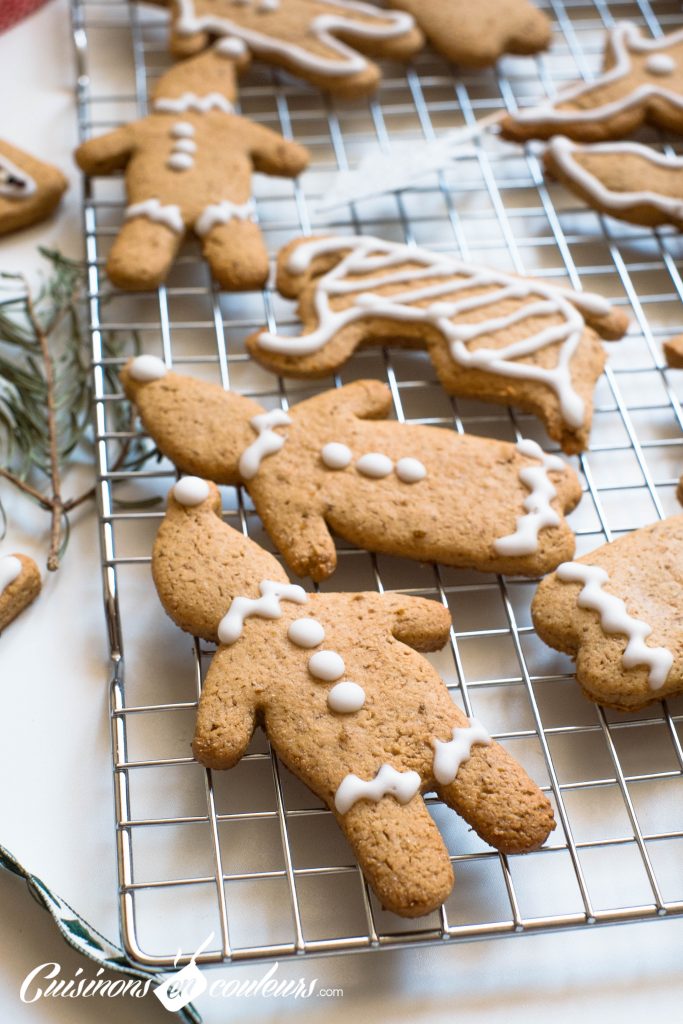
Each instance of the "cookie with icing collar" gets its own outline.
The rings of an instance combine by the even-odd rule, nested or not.
[[[505,54],[530,55],[546,49],[551,39],[551,25],[546,15],[527,0],[507,0],[502,6],[499,0],[441,0],[427,4],[422,0],[389,0],[389,6],[410,12],[434,49],[451,61],[473,67],[484,67],[494,63]]]
[[[0,631],[4,630],[23,610],[35,600],[41,589],[41,578],[39,570],[34,560],[28,556],[18,553],[0,556]]]
[[[127,202],[123,224],[107,258],[107,275],[118,288],[144,291],[164,282],[186,234],[193,232],[201,241],[203,254],[219,284],[229,290],[247,290],[262,287],[269,273],[268,253],[255,219],[251,191],[252,171],[294,177],[307,166],[309,151],[266,127],[236,115],[232,107],[235,94],[235,66],[246,59],[223,46],[175,66],[161,77],[154,94],[152,114],[81,144],[74,155],[81,169],[91,175],[107,175],[119,170],[125,171]]]
[[[518,406],[541,417],[551,437],[572,454],[586,448],[592,419],[592,395],[606,359],[599,337],[618,338],[624,333],[629,319],[601,296],[578,292],[472,265],[450,256],[361,235],[297,239],[283,249],[278,257],[278,287],[284,296],[297,298],[304,331],[293,337],[258,331],[246,340],[249,352],[260,364],[280,374],[304,378],[321,378],[335,373],[357,348],[381,344],[427,350],[442,384],[449,393]]]
[[[637,710],[654,701],[683,691],[683,628],[680,611],[683,601],[683,515],[678,515],[626,535],[573,562],[566,563],[542,581],[532,604],[532,618],[539,636],[552,647],[576,658],[576,677],[589,700],[623,711]]]
[[[556,100],[546,101],[534,107],[520,109],[500,122],[503,136],[512,140],[545,139],[561,134],[577,141],[594,142],[623,138],[645,123],[679,133],[683,132],[683,29],[658,39],[648,38],[634,23],[622,22],[607,32],[603,72],[592,81],[575,85],[561,92]]]
[[[66,178],[57,168],[21,150],[5,141],[0,139],[0,234],[10,233],[48,218],[56,208],[68,185]]]
[[[252,55],[336,95],[353,98],[373,91],[380,81],[380,70],[371,58],[407,60],[423,45],[424,40],[411,15],[403,11],[388,11],[371,3],[354,0],[210,0],[171,0],[172,25],[171,50],[178,58],[199,52],[217,38],[229,41],[229,45],[240,46]]]
[[[519,853],[538,848],[555,825],[549,802],[516,761],[474,720],[468,721],[429,662],[417,652],[439,650],[449,638],[449,612],[438,602],[394,593],[308,593],[290,582],[275,558],[221,520],[219,495],[214,485],[184,477],[169,495],[168,509],[154,545],[152,565],[155,584],[164,608],[181,628],[219,644],[202,689],[193,743],[195,758],[212,769],[231,769],[245,753],[257,724],[262,725],[277,755],[333,812],[368,881],[385,908],[411,918],[436,909],[452,890],[453,874],[448,852],[421,795],[433,790],[497,850]]]
[[[628,222],[650,227],[669,223],[683,230],[683,158],[664,155],[647,146],[631,142],[613,142],[598,144],[579,144],[559,135],[551,140],[544,154],[544,163],[547,171],[596,210]]]
[[[120,375],[127,395],[136,403],[143,423],[158,447],[182,472],[230,485],[245,484],[264,526],[294,572],[321,581],[336,568],[337,556],[332,532],[367,550],[485,571],[537,576],[550,570],[574,554],[574,536],[563,516],[579,502],[582,490],[575,472],[557,456],[547,455],[534,441],[522,440],[518,444],[461,434],[451,430],[386,420],[392,407],[389,387],[375,380],[359,381],[304,401],[286,410],[267,411],[251,399],[224,390],[219,386],[171,372],[156,357],[142,356],[128,363]]]

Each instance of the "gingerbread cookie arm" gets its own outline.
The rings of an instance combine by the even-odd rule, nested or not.
[[[549,44],[551,36],[550,22],[545,14],[526,0],[510,0],[502,10],[499,0],[441,0],[437,3],[426,3],[422,0],[390,0],[390,6],[410,12],[435,50],[454,62],[474,67],[483,67],[493,64],[504,54],[533,54],[545,49]]]
[[[220,648],[212,660],[203,688],[198,710],[195,734],[192,745],[194,756],[205,766],[220,770],[232,768],[245,753],[256,725],[256,703],[254,691],[249,681],[235,674],[230,648]]]
[[[266,127],[244,119],[244,137],[256,171],[266,174],[290,177],[296,177],[307,167],[310,160],[310,154],[307,149],[292,141],[284,139],[280,134]]]
[[[28,556],[18,553],[0,557],[0,631],[4,630],[25,608],[35,600],[41,589],[41,578],[39,570],[34,560]]]
[[[118,128],[103,135],[88,140],[80,145],[74,153],[75,160],[82,171],[91,176],[106,176],[125,168],[136,145],[136,122]]]
[[[442,649],[448,641],[450,633],[451,617],[446,607],[432,600],[391,592],[378,595],[378,609],[387,619],[389,631],[394,638],[420,652],[434,652]]]

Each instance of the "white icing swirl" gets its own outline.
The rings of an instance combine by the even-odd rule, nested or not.
[[[239,461],[239,471],[243,480],[248,481],[254,478],[259,470],[263,459],[281,450],[286,440],[285,436],[275,433],[273,427],[291,425],[291,418],[282,409],[275,409],[268,412],[259,414],[251,419],[250,424],[257,434],[257,438],[242,454]]]
[[[470,758],[472,746],[476,744],[489,745],[492,741],[487,731],[476,718],[469,719],[469,728],[452,728],[452,739],[448,741],[442,741],[434,738],[432,742],[435,751],[433,765],[433,772],[435,780],[442,785],[451,784],[455,779],[462,764]]]
[[[22,563],[18,557],[11,555],[0,558],[0,597],[4,592],[20,575],[22,570]]]
[[[652,626],[628,614],[624,601],[614,595],[603,590],[603,586],[609,581],[609,574],[600,567],[577,562],[568,562],[560,565],[556,571],[557,578],[564,582],[578,582],[583,585],[577,597],[577,606],[599,613],[602,630],[608,634],[622,634],[627,637],[628,642],[621,660],[626,669],[647,665],[649,669],[648,681],[651,690],[659,690],[665,683],[674,661],[672,652],[666,648],[646,646],[645,641],[652,632]]]
[[[264,580],[259,583],[261,598],[253,599],[242,596],[235,596],[226,615],[222,619],[218,627],[219,642],[224,645],[232,645],[241,637],[246,619],[253,616],[269,619],[279,619],[282,615],[280,602],[284,600],[300,604],[307,603],[308,597],[301,586]]]
[[[527,514],[517,518],[516,533],[494,540],[494,548],[497,553],[504,556],[521,556],[531,554],[537,551],[539,534],[542,529],[559,526],[561,522],[560,516],[552,507],[551,502],[557,495],[557,491],[547,476],[548,471],[564,471],[566,467],[561,458],[546,454],[537,443],[529,439],[522,439],[515,445],[520,454],[541,461],[541,466],[523,466],[519,472],[519,478],[522,484],[529,489],[530,493],[523,504]]]
[[[345,814],[360,800],[364,799],[377,802],[387,795],[391,795],[401,804],[406,804],[419,792],[421,784],[420,775],[414,771],[400,771],[384,763],[373,780],[365,781],[353,773],[346,775],[337,789],[335,796],[335,808],[339,814]]]

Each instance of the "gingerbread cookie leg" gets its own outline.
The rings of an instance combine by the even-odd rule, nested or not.
[[[146,290],[155,288],[166,279],[180,247],[184,233],[151,219],[146,214],[126,219],[109,253],[106,267],[108,276],[115,286],[128,290]]]
[[[213,769],[222,770],[232,768],[246,752],[256,725],[256,706],[252,689],[232,674],[229,651],[224,649],[218,651],[212,662],[203,687],[198,713],[193,748],[194,755],[202,764]]]
[[[269,267],[268,253],[260,230],[256,224],[251,221],[233,217],[225,223],[217,223],[202,236],[202,251],[218,284],[223,288],[234,291],[245,291],[259,289],[268,277]]]

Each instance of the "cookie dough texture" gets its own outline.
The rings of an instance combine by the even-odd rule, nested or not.
[[[236,3],[231,0],[175,0],[172,4],[172,26],[171,49],[176,58],[198,53],[218,37],[235,40],[254,56],[307,81],[316,87],[346,98],[358,97],[373,91],[380,82],[380,71],[373,59],[407,60],[423,46],[424,38],[410,16],[402,12],[389,11],[370,3],[361,5],[340,0],[284,0],[265,4],[255,0]]]
[[[316,350],[305,354],[288,354],[289,339],[283,336],[280,350],[270,350],[263,345],[263,331],[254,332],[247,340],[248,351],[258,363],[280,375],[315,379],[333,375],[357,349],[379,344],[427,351],[441,383],[449,393],[519,407],[540,417],[549,434],[568,453],[578,453],[587,447],[591,421],[593,391],[607,359],[599,337],[614,339],[623,336],[629,320],[621,310],[610,308],[607,314],[583,311],[584,324],[579,343],[569,362],[571,386],[584,404],[583,421],[574,427],[566,422],[557,393],[545,380],[490,371],[484,365],[464,364],[453,357],[447,338],[434,324],[418,318],[412,320],[398,312],[373,316],[370,310],[361,318],[333,330],[331,338]],[[277,288],[285,297],[298,299],[298,313],[303,325],[299,338],[304,339],[320,326],[319,304],[324,288],[338,286],[329,275],[359,242],[373,243],[373,239],[351,238],[347,250],[344,238],[339,236],[337,249],[311,259],[301,271],[297,259],[298,248],[324,240],[305,238],[295,240],[281,251],[278,258]],[[546,313],[529,317],[470,342],[472,348],[500,349],[526,340],[560,323],[560,314]],[[397,257],[391,268],[391,274],[415,270],[414,282],[377,284],[377,273],[368,273],[368,292],[386,298],[443,283],[443,276],[427,277],[421,251],[416,249],[414,263],[407,247],[404,262]],[[512,316],[525,304],[538,303],[539,295],[531,293],[521,298],[507,295],[485,307],[455,318],[454,322],[471,324],[479,320]],[[521,357],[517,369],[522,370],[524,362],[545,371],[557,367],[562,343],[554,343]],[[347,278],[356,291],[330,295],[329,303],[334,314],[350,308],[358,298],[357,273]],[[498,291],[498,286],[475,284],[467,293],[473,297]],[[413,303],[415,308],[428,306],[434,299],[426,297]],[[452,277],[454,287],[463,282],[455,272]],[[379,247],[393,244],[377,240]],[[448,302],[448,295],[438,300]]]
[[[590,700],[623,711],[637,710],[656,700],[671,696],[683,690],[683,528],[683,514],[635,531],[578,559],[578,563],[602,568],[609,576],[602,590],[623,600],[628,615],[649,625],[653,632],[644,640],[648,647],[669,649],[674,659],[664,686],[656,690],[651,688],[648,669],[644,664],[625,669],[622,661],[628,637],[622,633],[605,633],[598,612],[576,604],[582,588],[581,583],[561,581],[555,573],[542,580],[532,605],[533,622],[540,637],[550,646],[575,658],[577,680]]]
[[[501,4],[500,0],[438,0],[430,3],[423,0],[390,0],[390,6],[410,12],[434,49],[451,61],[473,67],[484,67],[492,64],[505,54],[530,55],[546,49],[551,40],[551,26],[547,16],[527,0],[508,0]]]
[[[309,151],[268,128],[235,114],[231,107],[235,96],[234,61],[212,51],[175,67],[161,77],[154,94],[153,114],[83,143],[76,151],[76,160],[83,171],[94,176],[124,171],[127,200],[124,222],[107,258],[107,274],[114,285],[125,290],[149,290],[165,281],[186,234],[192,231],[199,236],[203,253],[217,282],[225,289],[238,291],[261,288],[269,273],[268,252],[252,213],[251,180],[253,171],[293,178],[308,165]]]
[[[663,347],[666,360],[669,367],[675,369],[683,369],[683,335],[678,335],[665,341]]]
[[[13,553],[10,557],[18,559],[21,564],[21,570],[18,576],[4,588],[0,594],[0,631],[4,630],[25,608],[33,602],[40,592],[41,588],[41,578],[39,570],[34,560],[25,554]]]
[[[607,32],[602,73],[591,82],[578,84],[562,91],[555,102],[544,102],[535,107],[525,108],[503,120],[501,124],[503,135],[511,140],[546,139],[560,133],[578,141],[595,142],[623,138],[645,123],[680,134],[683,128],[683,30],[654,40],[633,23],[621,22]]]
[[[68,185],[66,178],[57,168],[17,148],[4,140],[0,140],[0,235],[15,231],[46,219],[53,213]]]
[[[279,757],[325,804],[335,816],[373,889],[386,909],[411,918],[436,909],[452,890],[453,875],[448,852],[420,794],[433,789],[489,843],[504,852],[517,853],[539,848],[555,824],[548,800],[511,756],[498,743],[476,744],[451,784],[439,785],[433,776],[434,737],[449,741],[453,729],[469,726],[430,663],[417,652],[438,650],[447,640],[451,620],[445,608],[433,601],[393,593],[333,594],[314,593],[304,605],[282,599],[280,619],[249,617],[237,641],[219,647],[210,666],[200,700],[193,749],[198,761],[214,769],[229,769],[244,755],[256,724],[262,725]],[[237,596],[259,598],[259,581],[266,579],[286,585],[287,579],[277,560],[221,520],[219,492],[212,485],[208,499],[193,507],[180,506],[172,496],[152,552],[154,581],[165,610],[181,628],[215,642],[219,624]],[[353,714],[331,712],[326,700],[333,684],[316,681],[307,668],[311,652],[288,639],[289,623],[304,616],[314,618],[325,628],[324,649],[339,653],[345,664],[345,677],[364,687],[365,705]],[[361,798],[343,814],[335,809],[335,795],[344,778],[352,772],[364,780],[372,780],[385,763],[400,772],[419,772],[420,790],[403,806],[390,794],[375,802]]]
[[[683,230],[683,159],[664,156],[650,147],[635,143],[576,144],[563,137],[552,139],[543,156],[546,170],[587,203],[600,212],[628,222],[648,227],[671,224]]]
[[[389,421],[391,395],[388,387],[379,381],[359,381],[296,404],[287,411],[292,424],[276,428],[285,441],[281,449],[263,459],[255,477],[244,480],[239,469],[240,456],[257,438],[250,420],[265,411],[256,402],[211,384],[168,371],[160,380],[144,383],[135,380],[128,365],[121,374],[126,394],[137,404],[143,424],[162,452],[183,472],[225,484],[245,484],[264,525],[292,571],[320,582],[336,568],[337,556],[331,531],[367,550],[488,571],[537,576],[574,555],[574,535],[561,514],[574,508],[582,496],[578,477],[568,465],[549,470],[546,477],[557,492],[551,503],[559,524],[539,530],[535,551],[519,555],[498,553],[495,541],[514,534],[531,492],[519,476],[528,468],[539,474],[540,459],[525,455],[508,442],[460,434],[452,430]],[[403,482],[394,470],[380,480],[368,477],[355,468],[359,458],[372,451],[387,455],[396,466],[404,458],[416,458],[426,469],[424,478],[414,483]],[[352,455],[349,465],[340,470],[327,468],[321,456],[326,444],[344,444]]]

